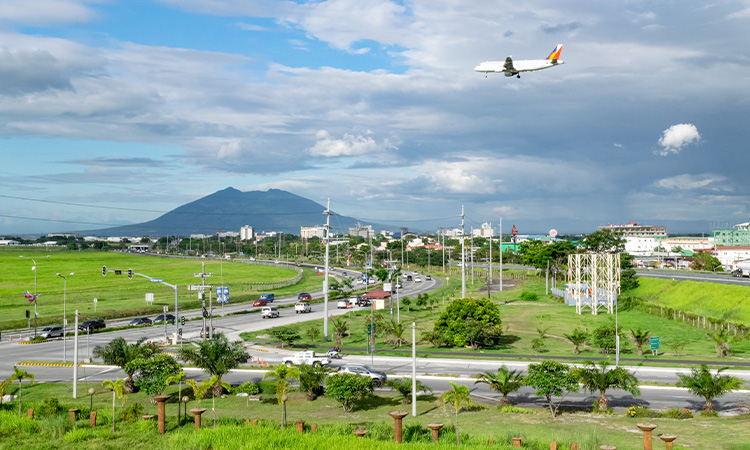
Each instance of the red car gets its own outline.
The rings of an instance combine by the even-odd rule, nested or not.
[[[269,303],[265,300],[256,300],[253,304],[253,306],[265,306]]]
[[[307,301],[312,300],[312,296],[308,293],[300,293],[298,296],[298,301]]]

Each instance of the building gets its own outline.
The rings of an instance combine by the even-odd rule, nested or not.
[[[239,237],[241,233],[237,232],[228,231],[226,232],[217,232],[217,237],[221,238],[232,237]]]
[[[461,228],[457,227],[449,227],[451,228],[447,228],[443,229],[443,235],[447,237],[460,237],[461,235]]]
[[[240,228],[240,239],[243,240],[252,240],[254,237],[254,228],[248,225],[246,225]]]
[[[357,236],[367,238],[374,235],[374,231],[371,225],[361,225],[359,222],[356,227],[349,228],[349,236]]]
[[[635,222],[622,225],[613,225],[611,224],[604,226],[597,227],[599,231],[609,230],[616,233],[621,233],[623,237],[632,236],[666,236],[667,232],[666,227],[649,225],[643,225]]]
[[[300,235],[301,239],[308,239],[316,237],[321,239],[325,239],[325,226],[321,226],[307,227],[301,227],[300,231]]]
[[[713,247],[713,238],[703,237],[666,237],[661,239],[661,246],[668,252],[673,252],[678,247],[684,250],[690,250],[694,252],[698,250],[708,249]]]
[[[739,261],[746,260],[750,260],[750,246],[722,246],[717,248],[712,253],[721,263],[725,271],[731,270],[733,264]]]
[[[660,239],[652,236],[624,236],[625,244],[625,252],[633,256],[652,256],[654,252],[660,245]]]
[[[489,223],[483,223],[480,228],[476,229],[472,229],[472,234],[474,237],[478,237],[489,238],[493,236],[493,232],[492,228]]]
[[[0,240],[0,246],[17,246],[21,245],[19,241],[12,240],[8,240],[2,239],[4,240]]]
[[[716,229],[712,230],[712,235],[714,239],[714,244],[717,246],[750,246],[750,222],[743,223],[734,225],[732,229]]]

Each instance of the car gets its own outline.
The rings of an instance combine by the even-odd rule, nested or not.
[[[351,373],[372,378],[374,387],[379,387],[385,385],[388,376],[382,372],[376,371],[365,365],[359,364],[343,364],[338,368],[337,373]]]
[[[248,257],[250,258],[247,260],[252,261],[256,261],[256,258],[252,257]]]
[[[298,301],[307,301],[312,300],[312,296],[308,293],[303,293],[305,292],[298,294]]]
[[[265,300],[257,300],[251,305],[255,307],[265,306],[269,303]]]
[[[413,279],[412,275],[407,275],[406,277],[406,281],[412,281]]]
[[[311,308],[309,304],[305,302],[299,302],[295,304],[295,312],[296,314],[303,313],[307,313],[311,312]]]
[[[275,295],[272,293],[269,293],[265,294],[261,294],[259,298],[259,300],[264,300],[268,302],[273,302],[275,298]]]
[[[431,281],[432,279],[430,275],[426,275],[425,278],[427,281]]]
[[[64,337],[63,328],[60,326],[48,326],[41,330],[40,334],[43,338],[47,339],[55,337]]]
[[[422,281],[421,277],[418,276],[414,278],[414,282],[417,283],[422,282]]]
[[[205,327],[205,331],[202,327],[200,333],[200,337],[203,338],[204,336],[204,331],[205,333],[205,337],[207,337],[207,338],[211,336],[211,331],[210,326],[206,325]]]
[[[414,275],[418,275],[419,274],[418,271],[413,271],[412,274]]]
[[[81,331],[95,331],[106,327],[104,320],[100,319],[91,319],[79,324],[78,329]]]
[[[349,301],[345,299],[340,299],[342,300],[338,300],[337,305],[337,309],[345,309],[349,308],[351,304],[350,303]]]
[[[152,323],[151,319],[149,319],[146,317],[139,317],[141,318],[136,318],[132,319],[129,323],[129,326],[136,326],[151,325]]]
[[[171,314],[166,314],[166,322],[174,324],[175,320],[175,316]],[[163,314],[158,316],[153,320],[153,323],[157,323],[162,322],[165,320],[165,315]]]
[[[269,318],[279,317],[279,313],[276,307],[270,306],[272,307],[262,307],[262,319]]]
[[[345,277],[347,276],[347,272],[345,271],[341,273],[343,274],[342,275]]]
[[[396,288],[399,289],[403,289],[403,284],[399,282],[399,283],[396,284]]]

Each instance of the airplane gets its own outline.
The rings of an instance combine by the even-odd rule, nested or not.
[[[550,53],[546,59],[542,60],[525,60],[513,61],[511,57],[507,57],[505,61],[488,61],[480,63],[475,69],[476,72],[484,72],[486,78],[488,73],[504,73],[506,77],[516,76],[520,79],[520,72],[527,72],[540,70],[549,68],[564,64],[564,61],[559,60],[563,44],[558,44],[554,50]]]

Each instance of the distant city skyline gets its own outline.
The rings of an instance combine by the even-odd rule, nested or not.
[[[0,236],[94,229],[149,221],[179,206],[230,186],[243,190],[283,189],[324,205],[329,197],[334,211],[363,221],[426,230],[459,225],[462,204],[470,227],[500,220],[532,234],[555,229],[562,234],[590,233],[602,225],[636,222],[667,227],[669,233],[708,233],[714,224],[732,225],[750,220],[750,181],[747,176],[750,100],[746,37],[750,22],[750,5],[745,2],[694,3],[612,2],[569,4],[533,0],[528,2],[359,0],[146,0],[135,2],[120,0],[4,0],[0,10],[0,133]],[[554,69],[521,74],[520,78],[474,72],[481,61],[542,59],[560,42],[565,64]]]

